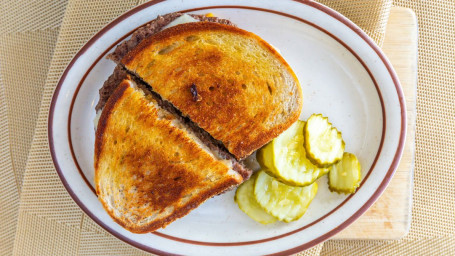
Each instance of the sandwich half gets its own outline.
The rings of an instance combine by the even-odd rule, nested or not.
[[[229,156],[223,153],[207,139],[203,133],[190,126],[180,117],[167,108],[160,99],[147,91],[142,84],[126,77],[116,88],[107,101],[102,110],[96,130],[94,163],[96,191],[99,199],[107,212],[116,222],[133,233],[147,233],[166,226],[171,222],[185,215],[208,199],[243,182],[251,173]]]

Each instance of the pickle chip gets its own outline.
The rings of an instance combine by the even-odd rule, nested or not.
[[[329,189],[333,192],[348,194],[354,193],[359,186],[361,178],[361,167],[357,157],[353,154],[345,152],[342,158],[338,163],[331,166],[328,178]]]
[[[318,186],[316,182],[308,186],[302,187],[296,187],[287,185],[270,176],[263,170],[259,171],[259,172],[254,185],[254,195],[258,203],[267,213],[284,222],[290,222],[298,219],[303,216],[311,202],[314,198],[317,192]]]
[[[345,145],[340,132],[329,122],[327,117],[324,117],[320,114],[313,114],[307,121],[304,130],[304,143],[308,159],[315,164],[321,167],[327,167],[339,161],[343,156]]]
[[[251,218],[256,221],[262,224],[270,224],[276,222],[277,220],[276,218],[268,214],[258,203],[255,198],[254,193],[254,187],[255,181],[257,177],[257,174],[254,174],[251,178],[239,186],[236,191],[234,199],[237,204],[238,204],[239,208]]]
[[[312,163],[308,158],[304,146],[304,141],[303,130],[306,123],[302,121],[298,121],[289,128],[257,152],[257,160],[267,173],[285,184],[293,186],[306,186],[311,184],[329,171],[327,168],[321,168]]]

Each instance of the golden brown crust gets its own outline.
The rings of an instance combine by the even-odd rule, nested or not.
[[[184,24],[169,28],[146,39],[124,57],[121,62],[129,71],[134,73],[150,85],[154,91],[173,104],[185,115],[220,142],[238,159],[244,158],[277,136],[298,119],[302,105],[302,92],[297,78],[290,67],[277,51],[257,35],[235,27],[209,22],[198,22]],[[237,40],[245,46],[236,47],[235,42],[216,44],[224,36],[232,38],[229,42]],[[289,102],[293,103],[292,107],[286,106]],[[254,47],[245,50],[241,47]]]
[[[95,169],[99,168],[98,167],[98,159],[100,158],[100,154],[102,150],[103,142],[103,136],[107,125],[108,119],[111,114],[112,110],[114,109],[115,105],[123,95],[125,91],[129,86],[129,82],[127,80],[123,80],[119,85],[106,104],[99,119],[97,127],[95,134],[95,150],[94,159]]]
[[[131,86],[132,82],[124,80],[117,88],[108,101],[101,115],[95,141],[95,181],[97,194],[105,209],[115,221],[130,231],[137,233],[146,233],[163,227],[178,218],[182,217],[209,198],[220,193],[229,188],[242,182],[242,177],[230,169],[226,162],[217,160],[197,143],[171,114],[159,108],[153,100]]]

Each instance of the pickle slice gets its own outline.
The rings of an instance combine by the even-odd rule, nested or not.
[[[354,193],[359,186],[361,178],[361,167],[357,157],[353,154],[345,152],[341,160],[336,164],[332,165],[328,176],[328,180],[329,188],[332,192],[336,192],[341,193],[350,194]]]
[[[262,224],[270,224],[276,222],[277,220],[276,218],[268,214],[258,203],[255,198],[254,193],[254,186],[257,175],[258,174],[254,174],[251,178],[239,186],[236,191],[234,199],[237,204],[238,204],[239,208],[251,218],[256,221]]]
[[[257,177],[254,188],[254,195],[258,203],[265,211],[279,220],[286,222],[290,222],[298,219],[303,216],[317,192],[318,186],[316,182],[308,186],[300,187],[289,186],[281,182],[270,176],[262,170],[260,170]]]
[[[327,117],[324,117],[320,114],[313,114],[307,121],[304,130],[305,141],[304,145],[307,152],[307,157],[315,164],[321,167],[327,167],[337,162],[342,158],[345,147],[345,144],[339,131],[329,122]]]
[[[306,123],[302,121],[298,121],[289,128],[257,152],[257,160],[267,173],[285,184],[293,186],[306,186],[311,184],[321,176],[328,172],[328,169],[321,168],[315,165],[307,158],[304,146],[303,147],[304,141],[303,130]]]

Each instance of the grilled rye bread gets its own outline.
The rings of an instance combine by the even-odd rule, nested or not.
[[[211,197],[241,183],[244,178],[233,169],[240,168],[206,145],[193,130],[172,113],[162,108],[153,95],[144,93],[132,80],[125,79],[117,87],[105,105],[98,123],[95,142],[95,181],[97,194],[105,209],[116,222],[133,233],[147,233],[163,227],[178,218],[182,217]]]
[[[265,144],[285,130],[299,118],[302,105],[302,93],[298,80],[290,67],[277,51],[257,35],[235,27],[211,22],[192,22],[171,27],[144,39],[123,57],[121,64],[129,71],[150,85],[153,91],[172,104],[193,122],[223,144],[228,151],[238,159],[242,159]]]

